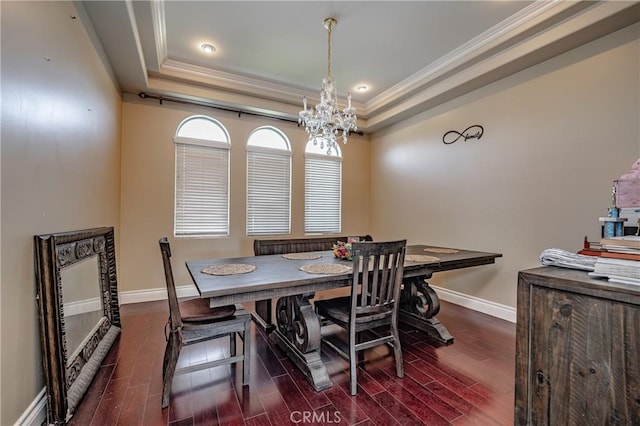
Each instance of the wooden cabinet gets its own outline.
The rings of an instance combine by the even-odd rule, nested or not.
[[[516,351],[515,425],[640,425],[640,287],[636,286],[610,283],[606,280],[591,278],[586,272],[549,266],[521,271],[518,277]]]

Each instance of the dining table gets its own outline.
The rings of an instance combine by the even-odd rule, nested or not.
[[[276,299],[275,320],[270,313],[260,315],[258,308],[252,314],[256,323],[261,325],[269,334],[269,338],[283,350],[307,378],[316,391],[320,391],[333,385],[321,357],[321,323],[313,308],[313,299],[316,292],[350,286],[353,272],[352,262],[337,258],[332,251],[311,252],[192,260],[186,260],[186,266],[201,298],[208,298],[211,307]],[[403,273],[403,283],[399,311],[399,321],[426,332],[435,339],[448,344],[453,342],[454,338],[436,317],[440,309],[440,299],[428,282],[434,273],[491,264],[503,254],[428,245],[407,245]]]

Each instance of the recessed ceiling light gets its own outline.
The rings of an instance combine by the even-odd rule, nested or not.
[[[369,87],[366,85],[363,84],[356,86],[355,90],[359,92],[365,92],[369,90]]]
[[[205,53],[211,54],[216,52],[216,48],[212,45],[207,43],[203,43],[200,47]]]

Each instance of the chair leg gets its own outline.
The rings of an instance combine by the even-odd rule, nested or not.
[[[171,354],[170,348],[169,339],[167,339],[167,343],[165,347],[164,357],[163,360],[162,375],[163,383],[167,373],[167,369],[170,358],[170,352]]]
[[[396,372],[398,377],[402,378],[404,375],[403,362],[403,358],[401,348],[401,346],[397,324],[392,324],[391,329],[392,333],[394,337],[393,345],[394,349],[394,357],[396,365]]]
[[[250,358],[251,336],[250,334],[251,320],[252,319],[248,318],[245,323],[245,328],[242,336],[243,338],[243,385],[249,385],[250,377]]]
[[[170,400],[171,386],[181,348],[181,342],[179,338],[178,333],[172,332],[169,337],[165,351],[163,370],[163,379],[162,408],[166,408],[169,404]]]
[[[360,350],[362,351],[356,351],[357,363],[358,364],[360,364],[364,362],[364,354],[365,356],[364,350]],[[359,332],[361,333],[356,333],[356,343],[358,344],[362,342],[363,340],[362,336],[363,332]]]
[[[357,395],[357,352],[355,348],[357,341],[357,335],[354,331],[350,330],[349,343],[349,353],[350,375],[350,387],[351,395]]]

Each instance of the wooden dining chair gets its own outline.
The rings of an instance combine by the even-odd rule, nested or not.
[[[209,299],[205,298],[192,299],[179,302],[177,297],[171,263],[171,251],[167,237],[162,237],[159,242],[163,260],[168,297],[170,315],[165,327],[166,343],[163,366],[163,379],[162,408],[167,407],[170,400],[171,386],[174,375],[184,374],[221,365],[243,362],[243,385],[249,385],[250,362],[250,327],[251,315],[239,304],[213,308],[209,308]],[[224,337],[230,337],[230,356],[224,358],[176,368],[178,360],[182,347]],[[236,349],[236,334],[243,339],[243,353],[238,355]]]
[[[337,324],[348,331],[348,353],[343,349],[345,345],[338,344],[326,336],[322,341],[336,350],[339,354],[348,359],[350,364],[351,394],[357,395],[357,357],[363,350],[384,344],[389,344],[393,346],[397,377],[404,377],[402,354],[398,330],[398,316],[399,300],[403,274],[403,267],[407,240],[383,242],[352,242],[353,266],[351,296],[322,300],[315,303],[316,311],[323,321]],[[370,271],[364,273],[359,271]]]

